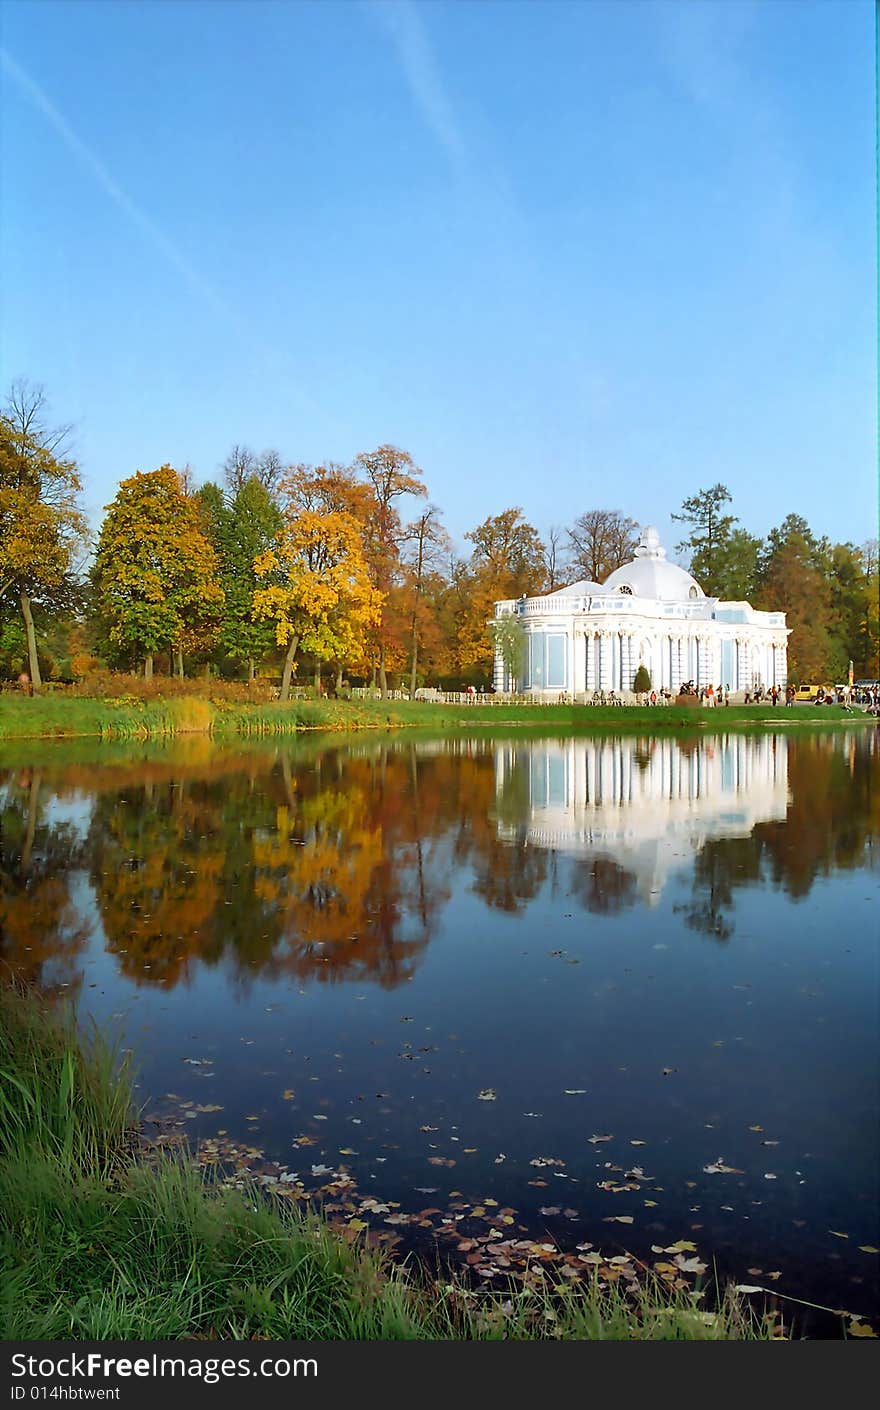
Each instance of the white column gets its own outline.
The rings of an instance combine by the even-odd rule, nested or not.
[[[594,629],[590,628],[585,637],[586,669],[586,688],[589,693],[597,689],[597,673],[596,669],[597,643]]]
[[[610,690],[611,670],[611,643],[610,634],[606,631],[600,631],[599,636],[599,690]]]
[[[572,694],[580,693],[586,689],[585,635],[582,628],[573,628],[571,643],[571,670],[568,688]]]

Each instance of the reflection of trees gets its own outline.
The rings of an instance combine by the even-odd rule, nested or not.
[[[572,895],[590,912],[602,915],[614,915],[635,905],[638,894],[636,877],[610,858],[598,856],[587,860],[579,861],[572,867],[570,883]]]
[[[489,909],[521,914],[543,889],[560,887],[589,912],[614,916],[638,903],[636,876],[607,852],[573,860],[528,841],[534,816],[529,799],[530,748],[518,740],[515,767],[496,794],[495,748],[490,741],[449,740],[428,747],[410,740],[355,739],[339,747],[325,740],[236,755],[217,750],[206,759],[137,759],[128,770],[50,766],[0,773],[0,957],[40,984],[71,982],[89,930],[74,901],[76,875],[89,871],[107,939],[125,974],[142,983],[172,986],[185,978],[192,961],[223,966],[244,986],[257,976],[369,981],[392,987],[413,974],[449,894],[453,867]],[[788,774],[792,797],[786,823],[759,823],[748,837],[712,837],[694,856],[690,897],[681,910],[686,926],[722,941],[731,938],[738,887],[769,882],[797,898],[807,895],[816,876],[864,864],[880,825],[880,794],[874,781],[877,740],[873,731],[857,735],[816,735],[788,741]],[[95,796],[87,841],[66,824],[53,822],[45,804],[72,781]]]
[[[128,787],[124,794],[103,795],[97,801],[90,830],[92,879],[109,949],[118,956],[123,973],[136,980],[173,987],[184,972],[189,956],[210,951],[213,916],[221,898],[220,883],[224,851],[217,806],[211,810],[204,786],[170,782],[156,784],[149,782],[140,788]]]
[[[375,979],[390,987],[411,975],[414,960],[427,941],[437,908],[447,893],[432,864],[429,838],[445,791],[426,780],[413,751],[374,750],[362,757],[328,749],[302,759],[284,752],[277,761],[256,760],[215,782],[208,766],[198,778],[166,779],[97,799],[90,836],[92,877],[109,947],[119,955],[123,971],[140,982],[173,985],[185,974],[190,959],[228,964],[243,983],[259,973],[305,977]]]
[[[737,888],[769,881],[797,900],[807,897],[817,876],[872,863],[872,846],[880,828],[880,792],[876,784],[877,738],[871,733],[844,735],[812,734],[789,743],[787,757],[791,801],[785,821],[760,823],[747,838],[714,838],[705,843],[694,860],[691,901],[679,908],[688,927],[721,940],[730,939],[734,929],[731,914]]]
[[[38,768],[7,775],[0,787],[0,958],[20,980],[51,990],[62,985],[70,989],[82,978],[75,961],[86,945],[91,928],[79,913],[70,893],[71,872],[82,864],[82,848],[70,824],[49,822],[44,814],[49,795]]]

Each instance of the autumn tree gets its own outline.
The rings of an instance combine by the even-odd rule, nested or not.
[[[373,583],[365,556],[361,527],[351,514],[298,511],[294,502],[288,499],[281,529],[272,548],[257,558],[254,567],[260,585],[254,595],[254,617],[274,622],[277,645],[286,647],[280,699],[288,700],[294,663],[299,648],[320,660],[344,659],[356,649],[359,636],[379,620],[382,600]]]
[[[756,605],[767,610],[784,610],[791,633],[788,644],[788,677],[795,682],[821,682],[831,667],[833,611],[831,585],[823,563],[822,548],[802,516],[790,513],[779,527],[771,530],[761,557]]]
[[[354,462],[355,469],[362,474],[372,490],[373,502],[366,538],[366,551],[374,584],[382,599],[382,611],[376,629],[380,691],[383,699],[387,697],[387,661],[389,646],[394,637],[392,611],[395,601],[392,590],[398,575],[402,532],[398,501],[407,496],[424,497],[427,492],[423,480],[423,472],[415,464],[409,453],[393,445],[383,444],[374,451],[361,453]]]
[[[492,656],[488,623],[493,619],[495,601],[538,593],[544,584],[545,552],[538,531],[524,519],[521,508],[515,507],[488,518],[464,536],[474,545],[470,561],[464,573],[459,567],[458,608],[456,627],[458,663],[465,671],[474,667],[484,676],[491,674]]]
[[[71,596],[76,556],[86,541],[86,521],[79,504],[81,482],[77,463],[63,453],[70,428],[50,429],[45,422],[46,400],[43,389],[19,380],[12,386],[0,417],[0,603],[14,593],[19,605],[24,630],[31,682],[35,691],[40,689],[42,682],[33,612],[33,605],[56,610]]]
[[[568,545],[571,563],[579,577],[601,584],[609,574],[632,559],[637,545],[637,523],[617,510],[592,509],[579,515],[567,532]]]
[[[410,621],[410,697],[414,696],[416,688],[420,640],[430,628],[425,591],[426,581],[452,546],[448,534],[440,521],[440,510],[432,503],[405,528],[402,537],[406,547],[404,553],[407,572],[407,590],[411,602]]]
[[[91,577],[96,610],[106,626],[110,645],[122,654],[144,660],[145,677],[151,678],[156,651],[178,649],[212,637],[218,627],[224,600],[216,554],[202,528],[197,501],[184,495],[176,471],[168,464],[150,473],[139,472],[122,482],[102,525]]]

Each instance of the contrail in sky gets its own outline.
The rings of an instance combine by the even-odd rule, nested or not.
[[[192,266],[171,239],[119,184],[104,163],[78,135],[64,116],[40,86],[4,48],[0,47],[0,68],[46,119],[72,153],[86,166],[105,193],[164,257],[206,305],[233,326],[242,347],[251,346],[255,360],[277,370],[279,355],[263,343],[255,340],[252,330],[219,294]],[[295,375],[295,396],[306,410],[330,423],[329,413],[303,388],[297,371]]]
[[[103,190],[185,279],[197,294],[217,312],[228,318],[233,317],[232,312],[215,290],[194,270],[170,238],[140,207],[117,182],[103,163],[77,134],[63,115],[33,78],[16,62],[5,48],[0,48],[0,63],[3,71],[42,114],[74,154],[91,172]]]

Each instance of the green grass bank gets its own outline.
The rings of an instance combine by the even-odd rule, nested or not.
[[[290,734],[308,730],[343,731],[408,728],[450,732],[476,729],[540,728],[620,732],[704,727],[718,729],[765,727],[770,724],[785,728],[848,723],[872,724],[871,718],[856,710],[848,712],[841,707],[813,707],[731,706],[727,708],[617,707],[570,705],[496,704],[451,705],[391,700],[295,700],[285,703],[241,703],[195,695],[161,697],[143,700],[133,697],[93,698],[52,693],[32,698],[8,693],[0,696],[0,740],[51,738],[147,739],[192,734],[251,737]]]
[[[139,1141],[127,1066],[99,1034],[83,1039],[69,1010],[48,1009],[35,993],[5,987],[0,990],[0,1336],[24,1340],[176,1340],[190,1338],[338,1340],[529,1339],[628,1340],[766,1340],[780,1332],[730,1292],[712,1312],[690,1291],[671,1292],[649,1274],[630,1291],[593,1279],[545,1290],[475,1291],[448,1274],[434,1280],[426,1271],[396,1263],[360,1242],[348,1242],[314,1213],[208,1181],[199,1166],[164,1152],[145,1152]]]

